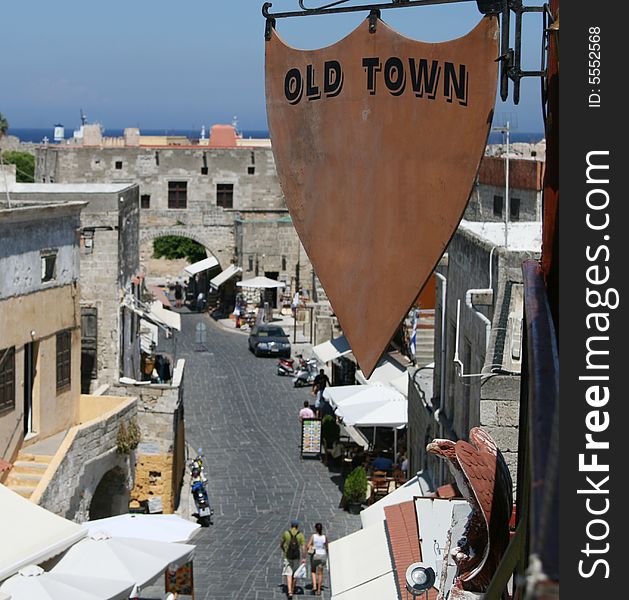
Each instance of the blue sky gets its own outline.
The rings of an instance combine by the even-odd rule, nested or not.
[[[82,0],[32,0],[28,2],[3,3],[3,30],[0,39],[0,109],[12,127],[49,127],[60,121],[69,128],[79,125],[79,111],[82,107],[91,122],[100,122],[106,129],[135,126],[143,128],[194,128],[228,122],[237,114],[240,127],[245,130],[266,129],[264,90],[264,21],[259,0],[188,0],[184,3],[162,0],[109,0],[100,3]],[[480,17],[474,1],[452,5],[382,11],[384,20],[404,35],[424,41],[440,41],[459,37],[474,27]],[[365,16],[361,13],[330,16],[279,20],[277,30],[291,46],[311,49],[328,45],[348,34]],[[517,132],[542,132],[539,80],[523,80],[520,106],[497,101],[496,116],[515,121]],[[539,69],[541,18],[525,15],[523,66],[528,69]],[[274,0],[272,11],[297,10],[298,0]],[[308,7],[324,3],[317,0],[305,0]]]

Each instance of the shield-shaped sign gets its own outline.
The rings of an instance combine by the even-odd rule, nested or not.
[[[286,46],[274,30],[266,48],[266,92],[269,126],[280,183],[296,229],[363,372],[368,376],[442,255],[463,214],[487,140],[491,122],[496,91],[499,32],[497,18],[488,15],[465,37],[442,43],[424,43],[408,39],[378,20],[373,33],[367,20],[340,42],[320,50],[302,51]]]

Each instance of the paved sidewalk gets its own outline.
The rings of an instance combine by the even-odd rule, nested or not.
[[[285,598],[281,579],[279,539],[291,518],[299,518],[307,536],[312,532],[314,523],[320,521],[332,540],[360,529],[360,518],[338,509],[341,482],[339,475],[331,472],[318,460],[302,460],[299,453],[300,429],[297,414],[305,399],[310,398],[308,389],[294,389],[290,378],[277,376],[275,370],[276,360],[254,357],[247,349],[247,338],[224,329],[207,315],[182,314],[182,331],[177,338],[177,355],[186,359],[185,384],[185,416],[187,441],[193,448],[202,447],[206,458],[209,494],[215,513],[213,527],[201,529],[192,541],[197,544],[195,563],[195,598],[202,600],[228,600],[236,599],[267,600]],[[194,328],[199,321],[207,324],[207,352],[196,352]],[[182,492],[183,507],[190,489],[184,488]],[[329,598],[329,589],[326,584],[323,597]]]

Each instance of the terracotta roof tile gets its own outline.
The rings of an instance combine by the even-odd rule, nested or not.
[[[421,550],[419,540],[419,534],[414,501],[408,501],[395,505],[384,507],[388,535],[398,589],[398,593],[401,598],[406,598],[406,583],[405,576],[407,568],[413,563],[421,561]],[[429,600],[436,600],[438,593],[437,589],[433,588],[428,593]]]

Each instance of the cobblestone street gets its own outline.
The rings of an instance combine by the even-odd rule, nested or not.
[[[225,330],[205,316],[185,313],[182,317],[182,331],[177,338],[177,357],[186,359],[185,382],[185,417],[187,443],[194,448],[202,447],[206,458],[209,494],[215,513],[213,526],[200,530],[193,540],[197,547],[195,559],[195,598],[202,600],[254,599],[267,600],[285,597],[281,574],[280,536],[292,518],[298,518],[307,538],[312,533],[314,522],[321,521],[330,539],[337,539],[360,528],[360,518],[338,508],[340,497],[340,475],[331,471],[318,460],[300,458],[300,426],[296,415],[311,389],[294,389],[291,378],[278,376],[275,371],[276,359],[256,358],[247,350],[247,335]],[[207,351],[198,352],[195,341],[195,325],[201,322],[207,323]],[[184,508],[189,497],[189,488],[182,489],[182,501]],[[329,598],[328,573],[323,596]],[[310,595],[309,584],[303,592]]]

